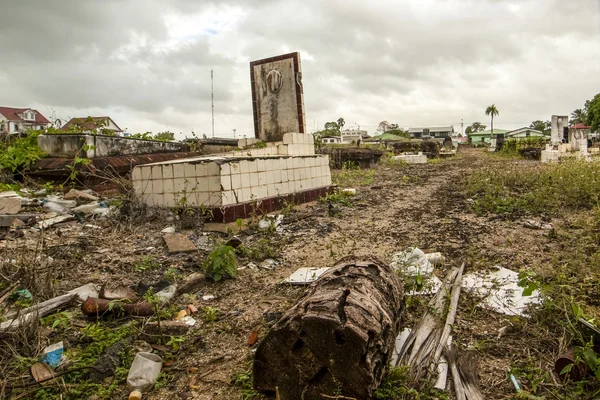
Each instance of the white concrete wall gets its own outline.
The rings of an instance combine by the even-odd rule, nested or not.
[[[259,158],[243,157],[213,157],[202,159],[175,160],[167,163],[136,166],[132,172],[132,178],[135,192],[143,202],[151,206],[175,207],[184,205],[191,206],[203,205],[213,207],[229,205],[299,192],[331,185],[331,175],[328,155],[304,155],[302,156],[264,156]],[[291,143],[298,145],[302,143]]]

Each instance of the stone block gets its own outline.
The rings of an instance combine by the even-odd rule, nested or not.
[[[215,162],[211,162],[207,163],[207,175],[210,176],[215,176],[220,174],[220,166]],[[232,170],[233,172],[233,167]]]
[[[240,175],[242,186],[242,188],[246,188],[250,187],[250,173],[246,173]]]
[[[241,175],[239,174],[232,174],[231,177],[231,185],[232,189],[236,190],[242,188]]]
[[[151,166],[141,166],[143,167],[139,167],[141,172],[141,179],[144,180],[151,180],[152,178],[152,173]]]
[[[221,185],[223,190],[226,191],[230,191],[232,188],[231,176],[227,174],[228,175],[221,175]]]

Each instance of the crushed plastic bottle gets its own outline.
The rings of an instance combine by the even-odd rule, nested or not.
[[[42,207],[46,212],[53,213],[51,212],[61,215],[70,214],[70,209],[60,204],[49,201],[45,199],[41,201],[42,205]]]
[[[156,293],[156,296],[159,297],[162,303],[167,303],[170,299],[174,297],[175,293],[176,293],[177,287],[174,283],[173,285],[168,286],[162,290]]]
[[[127,385],[130,391],[129,400],[140,400],[143,393],[147,393],[153,386],[162,368],[162,358],[155,354],[146,352],[137,353],[131,366],[129,372],[127,379]]]
[[[53,203],[59,204],[66,208],[70,209],[76,206],[77,202],[74,200],[66,200],[58,196],[52,195],[48,195],[45,200],[46,200]]]

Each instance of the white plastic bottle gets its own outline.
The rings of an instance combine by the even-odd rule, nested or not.
[[[139,352],[136,355],[130,369],[127,379],[127,384],[130,391],[129,400],[141,400],[143,393],[147,393],[153,386],[162,368],[162,358],[155,354],[146,352]]]

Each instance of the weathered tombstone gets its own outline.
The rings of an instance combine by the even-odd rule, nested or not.
[[[256,138],[265,141],[281,141],[284,134],[290,132],[305,133],[305,121],[303,99],[302,77],[300,56],[298,52],[286,54],[250,62],[252,94],[255,134]]]
[[[565,137],[565,133],[564,135],[565,128],[568,128],[568,116],[564,116],[552,115],[551,120],[551,143],[554,144],[561,143]]]

